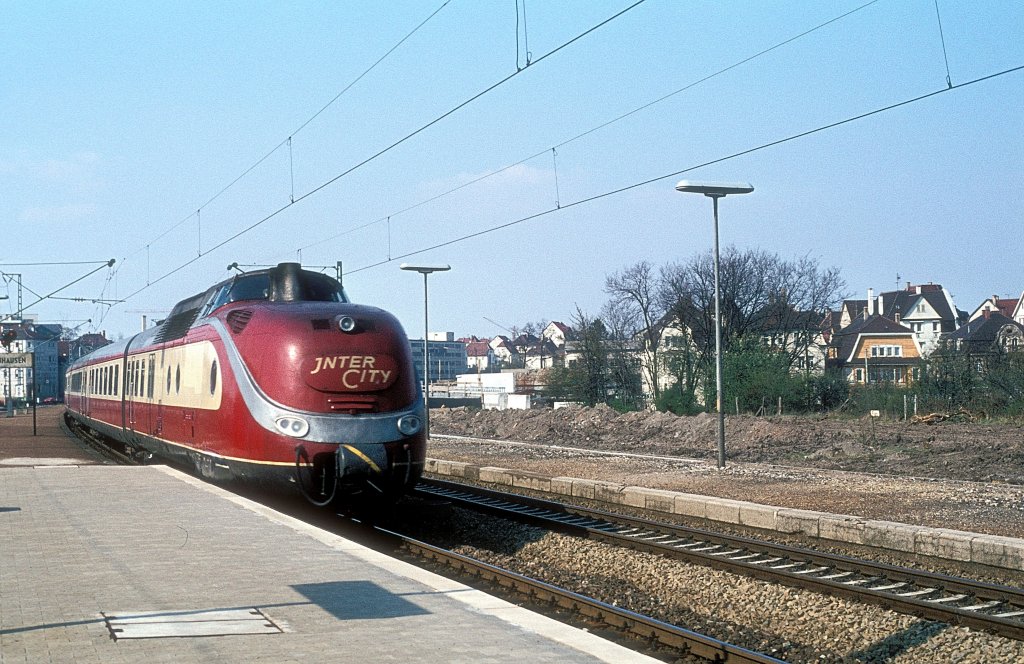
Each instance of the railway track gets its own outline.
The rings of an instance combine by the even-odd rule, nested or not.
[[[448,500],[455,504],[577,535],[606,541],[636,549],[665,555],[766,580],[869,603],[906,614],[986,631],[1008,638],[1024,641],[1024,590],[754,540],[694,529],[465,485],[431,479],[422,480],[416,491],[423,495]]]
[[[453,569],[560,609],[568,610],[602,626],[609,626],[633,638],[665,647],[713,662],[727,664],[777,664],[783,661],[768,655],[752,651],[621,608],[454,552],[413,539],[401,534],[378,527],[375,532],[394,539],[402,547],[418,557],[439,563]]]
[[[137,455],[123,445],[112,440],[85,426],[65,412],[63,419],[63,426],[73,435],[103,457],[113,462],[125,465],[137,465],[141,462]]]

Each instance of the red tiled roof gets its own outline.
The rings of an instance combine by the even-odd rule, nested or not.
[[[491,349],[488,342],[484,341],[474,341],[476,342],[471,342],[466,345],[466,352],[468,357],[478,357],[487,356]]]

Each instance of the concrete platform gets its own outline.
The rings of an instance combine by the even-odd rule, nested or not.
[[[36,417],[35,435],[33,435],[33,414],[29,411],[9,418],[0,410],[0,468],[7,466],[58,465],[104,463],[103,459],[98,453],[66,433],[61,427],[65,409],[63,405],[38,406]]]
[[[46,662],[261,662],[640,662],[653,660],[405,563],[399,562],[178,472],[160,466],[128,467],[97,465],[14,467],[0,465],[0,660],[4,664]]]

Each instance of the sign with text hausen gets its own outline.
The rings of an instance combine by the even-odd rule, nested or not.
[[[33,368],[33,353],[7,353],[5,354],[0,354],[0,368]]]

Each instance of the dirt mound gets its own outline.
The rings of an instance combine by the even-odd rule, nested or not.
[[[1020,423],[971,422],[960,416],[934,424],[834,417],[791,416],[763,417],[726,416],[726,457],[731,460],[941,478],[1024,483],[1024,431]],[[716,457],[717,416],[705,413],[690,417],[658,412],[619,413],[605,405],[590,408],[576,407],[522,411],[486,411],[462,408],[431,410],[433,433],[572,446],[600,450],[610,450],[711,459]]]

